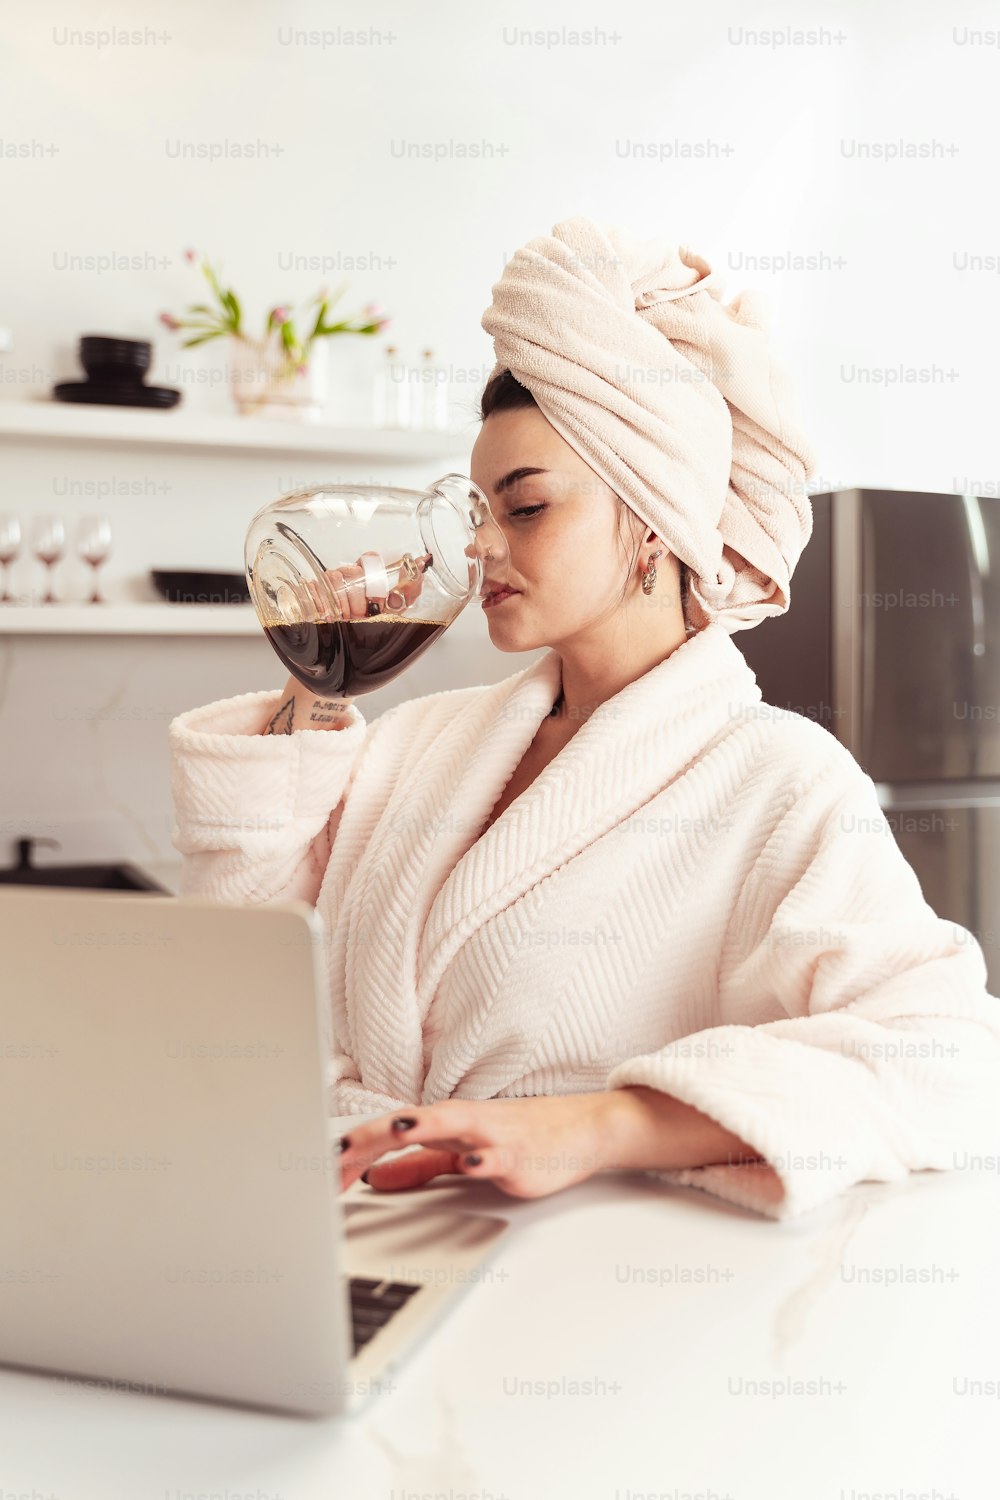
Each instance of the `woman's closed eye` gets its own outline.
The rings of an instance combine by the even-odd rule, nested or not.
[[[529,517],[547,508],[544,504],[536,504],[532,506],[521,507],[508,513],[510,517]]]

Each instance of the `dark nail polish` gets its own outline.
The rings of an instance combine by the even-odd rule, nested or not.
[[[350,1138],[346,1136],[338,1139],[338,1150],[342,1153],[350,1147]]]
[[[417,1123],[416,1118],[405,1116],[395,1118],[392,1122],[392,1129],[395,1131],[404,1131],[415,1127]]]
[[[366,1184],[366,1185],[370,1185],[369,1178],[369,1174],[370,1168],[364,1173],[362,1174],[360,1180]]]
[[[482,1157],[479,1155],[474,1153],[467,1155],[464,1159],[464,1164],[468,1166],[479,1166],[482,1162]]]

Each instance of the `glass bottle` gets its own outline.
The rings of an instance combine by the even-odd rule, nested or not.
[[[387,345],[385,351],[385,360],[376,375],[374,394],[374,422],[377,427],[392,429],[408,428],[411,420],[410,390],[405,365],[398,357],[398,348],[394,345]]]
[[[420,427],[429,431],[447,430],[449,417],[449,397],[446,370],[434,363],[434,351],[428,348],[422,351],[423,362],[420,373]]]

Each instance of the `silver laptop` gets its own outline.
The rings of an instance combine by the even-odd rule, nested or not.
[[[50,1378],[136,1391],[190,1395],[318,1416],[354,1410],[393,1383],[387,1377],[416,1340],[472,1281],[508,1222],[501,1216],[434,1208],[422,1192],[381,1201],[364,1185],[340,1194],[339,1125],[327,1118],[325,1071],[330,1032],[322,919],[304,902],[240,908],[184,898],[13,888],[0,891],[0,1362],[46,1372]]]

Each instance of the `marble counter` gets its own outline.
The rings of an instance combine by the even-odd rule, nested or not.
[[[609,1174],[537,1202],[509,1199],[488,1183],[455,1182],[434,1189],[434,1202],[507,1213],[513,1226],[456,1305],[357,1416],[323,1421],[259,1414],[199,1402],[96,1388],[0,1369],[0,1446],[3,1492],[87,1500],[136,1500],[140,1497],[293,1500],[431,1500],[794,1500],[994,1500],[994,1439],[1000,1376],[1000,1300],[996,1293],[1000,1182],[994,1160],[944,1174],[915,1174],[899,1185],[863,1184],[808,1217],[782,1225],[640,1174]]]

